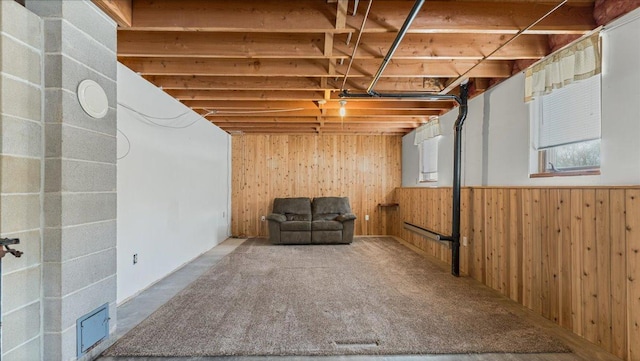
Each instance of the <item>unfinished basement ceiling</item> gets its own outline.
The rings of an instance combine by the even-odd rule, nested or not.
[[[93,0],[118,21],[118,60],[226,131],[232,133],[285,133],[406,134],[432,117],[442,114],[454,106],[453,102],[377,99],[348,99],[345,118],[339,116],[339,96],[356,43],[360,39],[344,88],[354,92],[365,92],[415,2],[411,0],[373,0],[362,34],[360,32],[370,0],[247,0],[239,1],[217,0]],[[509,77],[523,66],[550,54],[550,36],[563,35],[570,40],[595,28],[593,0],[570,0],[535,24],[563,1],[519,1],[463,0],[457,1],[426,1],[374,89],[379,92],[458,92],[454,82],[461,74],[471,79],[473,93],[478,94],[495,82]],[[512,41],[513,36],[536,24]]]

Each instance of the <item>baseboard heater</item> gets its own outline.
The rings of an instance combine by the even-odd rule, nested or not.
[[[452,237],[444,235],[431,231],[427,229],[407,222],[403,222],[404,228],[410,231],[423,236],[431,240],[445,245],[449,248],[451,248]]]

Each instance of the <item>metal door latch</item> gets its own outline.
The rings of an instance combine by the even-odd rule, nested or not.
[[[0,241],[0,259],[4,257],[7,253],[9,253],[18,258],[22,256],[23,252],[15,249],[10,248],[9,245],[13,245],[21,243],[19,242],[21,241],[17,238],[1,238]]]

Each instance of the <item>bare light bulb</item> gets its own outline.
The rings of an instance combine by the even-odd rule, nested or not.
[[[346,100],[340,100],[340,104],[339,113],[340,117],[344,117],[346,114],[346,110],[345,106],[346,104]]]

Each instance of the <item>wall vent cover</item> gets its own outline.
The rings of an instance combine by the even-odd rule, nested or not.
[[[80,357],[95,347],[103,340],[108,337],[109,331],[109,320],[108,303],[105,304],[83,316],[77,320],[76,328],[77,332],[77,356]]]

